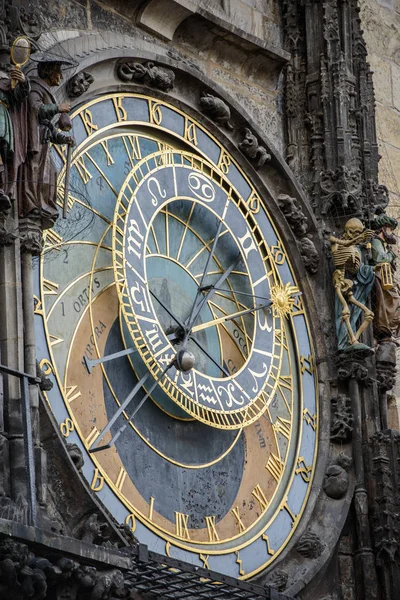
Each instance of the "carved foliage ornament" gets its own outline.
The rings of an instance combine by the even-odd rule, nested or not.
[[[334,442],[347,442],[351,439],[353,428],[353,418],[350,398],[343,394],[339,394],[337,397],[331,398],[331,406],[332,414],[331,418],[330,439]]]

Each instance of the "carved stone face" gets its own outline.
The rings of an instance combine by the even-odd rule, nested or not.
[[[354,238],[360,234],[364,231],[364,226],[360,220],[356,218],[353,218],[348,221],[347,222],[345,226],[345,233],[347,238],[350,239]]]

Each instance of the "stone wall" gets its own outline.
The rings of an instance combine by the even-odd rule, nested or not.
[[[380,182],[388,187],[390,194],[390,202],[387,212],[396,218],[400,220],[400,0],[360,0],[362,25],[368,50],[368,59],[374,72],[374,82],[376,102],[376,124],[380,155],[379,172]],[[399,373],[394,396],[389,404],[389,426],[396,429],[400,429],[400,373]],[[400,364],[400,353],[398,353],[398,364]]]

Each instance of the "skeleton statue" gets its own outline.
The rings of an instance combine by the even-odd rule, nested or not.
[[[374,281],[374,267],[362,263],[361,254],[358,245],[373,237],[374,232],[365,229],[361,221],[356,218],[352,218],[345,224],[345,232],[341,238],[330,236],[331,250],[335,267],[333,275],[333,283],[336,291],[335,308],[336,327],[338,340],[338,347],[339,351],[360,350],[370,350],[368,346],[360,343],[359,338],[373,320],[374,314],[365,304],[370,294]],[[364,312],[364,321],[356,328],[360,314]]]

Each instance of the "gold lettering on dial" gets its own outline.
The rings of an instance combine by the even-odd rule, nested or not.
[[[74,385],[76,386],[67,386],[65,389],[65,396],[66,400],[70,403],[77,398],[81,396],[81,392],[80,391],[76,391],[78,386]]]
[[[46,231],[46,233],[44,243],[44,248],[45,250],[51,247],[55,246],[60,246],[61,245],[63,240],[62,236],[58,234],[58,233],[51,229],[50,229]],[[59,251],[61,249],[59,248],[54,248]]]
[[[242,559],[240,559],[239,551],[236,551],[235,553],[237,557],[236,562],[239,566],[239,575],[242,576],[246,573],[245,572],[242,565]]]
[[[241,519],[239,512],[239,508],[238,506],[232,509],[231,510],[232,515],[233,514],[236,519],[238,527],[239,527],[239,531],[242,532],[246,530],[246,528],[244,524]]]
[[[96,440],[100,433],[96,426],[94,426],[89,434],[85,439],[85,443],[86,447],[91,447],[95,440]]]
[[[189,141],[191,143],[196,146],[198,146],[197,134],[196,125],[186,117],[185,118],[185,122],[184,135],[185,139]]]
[[[93,122],[93,116],[90,110],[89,109],[85,109],[80,115],[88,135],[91,135],[93,132],[98,130],[98,125]]]
[[[87,184],[90,179],[92,179],[92,175],[85,165],[84,157],[82,156],[76,159],[75,164],[75,165],[82,180],[85,185]]]
[[[126,477],[127,475],[127,473],[123,467],[121,467],[115,484],[117,489],[120,491],[121,491]]]
[[[135,515],[131,513],[132,514],[128,514],[125,520],[125,524],[129,526],[132,532],[134,532],[136,528],[136,522]]]
[[[277,456],[275,454],[271,453],[265,468],[269,471],[276,481],[278,481],[281,477],[283,472],[284,464],[281,459]]]
[[[60,430],[61,434],[65,437],[68,437],[73,430],[75,429],[73,421],[69,418],[68,417],[65,421],[60,424]]]
[[[267,547],[267,551],[271,556],[275,554],[275,552],[274,550],[270,548],[269,541],[269,539],[267,535],[263,534],[262,536],[262,540],[266,542]]]
[[[246,203],[246,204],[248,208],[251,213],[256,214],[259,212],[260,208],[260,199],[258,195],[253,191]]]
[[[180,537],[184,539],[190,539],[188,528],[188,525],[189,515],[188,515],[175,511],[175,516],[176,534]]]
[[[94,471],[94,473],[91,485],[91,489],[96,492],[100,491],[103,487],[104,483],[104,478],[100,473],[98,468],[96,467]]]
[[[255,488],[252,490],[252,494],[254,497],[259,503],[262,511],[264,511],[268,506],[268,501],[260,485],[261,484],[257,484]]]
[[[311,481],[312,473],[312,466],[306,464],[304,457],[300,457],[297,459],[297,463],[298,467],[295,471],[296,475],[300,474],[302,478],[305,483],[309,483]]]
[[[210,569],[209,562],[208,563],[209,557],[209,555],[199,554],[199,557],[200,559],[203,563],[203,568],[208,569]]]
[[[58,293],[59,285],[56,283],[52,281],[45,278],[43,278],[43,295],[58,295]]]
[[[300,358],[301,370],[301,374],[303,374],[307,371],[309,374],[313,374],[314,370],[314,362],[312,354],[307,357],[301,354]]]
[[[317,427],[316,421],[317,415],[315,414],[311,414],[309,410],[306,407],[303,411],[303,418],[306,422],[307,424],[311,426],[314,431],[316,430],[316,425]]]
[[[161,107],[160,103],[149,100],[149,117],[150,123],[153,123],[157,125],[160,125],[162,121],[162,116]]]
[[[123,138],[126,140],[129,147],[126,147],[131,162],[134,160],[139,160],[142,158],[141,147],[140,149],[139,137],[135,135],[130,135]]]
[[[127,113],[125,109],[122,105],[122,102],[123,98],[119,96],[120,97],[113,98],[113,102],[117,118],[119,122],[128,120],[127,119]]]
[[[109,166],[115,163],[115,162],[109,150],[108,145],[108,140],[103,140],[101,143],[101,145],[106,155],[107,165],[108,166]]]
[[[62,338],[60,338],[51,334],[48,335],[50,342],[50,346],[53,347],[53,346],[63,342],[65,340]]]
[[[154,504],[155,499],[154,497],[150,497],[149,510],[148,514],[148,518],[151,520],[153,520],[153,516]]]
[[[290,421],[278,416],[276,421],[273,426],[273,428],[275,432],[281,434],[288,439],[289,439],[291,430],[291,423]]]
[[[224,174],[228,173],[231,162],[230,156],[226,153],[226,152],[222,151],[218,162],[218,167]]]
[[[35,295],[33,295],[34,305],[34,314],[43,315],[43,308],[41,300]]]
[[[219,537],[218,533],[216,529],[216,516],[206,516],[205,519],[207,527],[208,533],[208,537],[210,542],[217,541],[219,541]]]

